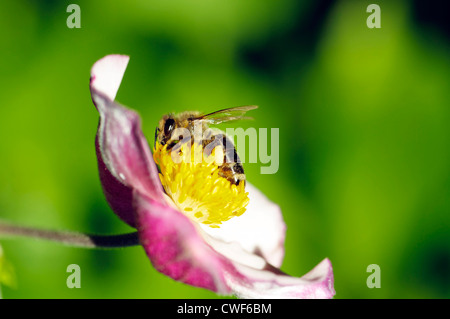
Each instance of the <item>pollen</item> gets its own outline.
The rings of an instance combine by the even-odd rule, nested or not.
[[[223,151],[218,146],[208,155],[204,154],[202,146],[196,143],[184,143],[179,147],[174,147],[167,151],[167,146],[156,143],[153,157],[160,170],[160,179],[166,193],[183,213],[194,221],[205,224],[213,228],[219,228],[222,223],[232,218],[243,214],[249,201],[248,195],[245,191],[245,182],[236,185],[219,175],[220,169],[219,163],[223,160]]]

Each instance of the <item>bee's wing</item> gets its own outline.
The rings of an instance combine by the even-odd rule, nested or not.
[[[248,111],[258,108],[258,106],[254,105],[249,105],[247,106],[241,106],[224,109],[217,111],[204,115],[199,116],[195,120],[205,121],[211,124],[219,124],[225,122],[237,120],[250,119],[254,119],[251,117],[245,117],[244,114]]]

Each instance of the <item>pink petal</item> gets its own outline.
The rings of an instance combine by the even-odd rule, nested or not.
[[[261,256],[269,263],[276,267],[281,267],[284,256],[284,246],[286,226],[283,219],[279,206],[272,202],[254,186],[246,181],[246,191],[248,191],[250,200],[245,213],[241,216],[233,218],[228,221],[223,223],[220,228],[202,227],[204,231],[213,237],[227,243],[236,242],[247,252]]]
[[[154,267],[159,271],[176,280],[193,286],[205,288],[221,294],[234,294],[241,298],[330,298],[334,295],[333,280],[333,274],[330,262],[326,259],[309,273],[301,278],[291,277],[269,264],[260,256],[248,253],[235,243],[220,245],[220,241],[210,237],[182,213],[166,205],[134,192],[138,226],[138,230],[141,242]]]
[[[228,261],[213,250],[198,234],[194,225],[186,216],[172,208],[135,192],[135,205],[137,214],[138,228],[141,243],[153,265],[160,272],[176,280],[193,286],[205,288],[221,294],[228,294],[232,291],[225,284],[224,270],[235,271]]]
[[[128,61],[128,57],[115,55],[110,55],[96,62],[91,71],[91,94],[95,105],[100,114],[100,121],[96,138],[97,155],[100,177],[105,195],[111,207],[119,217],[132,226],[136,226],[132,203],[132,190],[136,189],[154,199],[161,200],[163,192],[158,175],[157,168],[153,160],[147,141],[142,132],[139,114],[116,103],[112,100],[115,96],[120,83]]]
[[[335,295],[334,284],[334,277],[331,262],[327,259],[325,259],[312,270],[301,278],[292,277],[282,273],[277,269],[254,269],[234,263],[237,271],[240,275],[246,277],[245,281],[230,274],[226,276],[227,283],[237,297],[249,299],[330,299]]]

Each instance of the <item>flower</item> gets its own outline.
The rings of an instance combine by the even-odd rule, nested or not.
[[[205,288],[222,295],[235,295],[241,298],[331,298],[335,294],[333,273],[330,261],[326,258],[312,270],[301,278],[289,276],[280,270],[284,254],[285,226],[280,209],[251,184],[246,181],[244,196],[240,190],[234,190],[242,196],[237,198],[244,207],[248,203],[245,213],[237,208],[236,217],[226,216],[213,222],[221,228],[211,228],[195,216],[189,216],[186,211],[195,210],[200,201],[208,205],[208,188],[203,188],[204,177],[190,176],[189,187],[175,187],[171,178],[173,171],[181,168],[171,167],[160,175],[150,149],[141,129],[140,118],[138,114],[114,101],[129,59],[126,55],[108,55],[95,63],[91,71],[90,87],[92,99],[100,115],[100,119],[96,139],[96,149],[100,179],[105,196],[111,208],[120,218],[138,231],[140,242],[154,267],[162,273],[176,280],[193,286]],[[183,194],[195,190],[201,191],[203,196],[197,196],[192,207],[183,206],[179,196],[194,196]],[[154,155],[162,168],[165,156],[157,148]],[[211,220],[215,218],[212,204],[210,208]],[[167,191],[173,186],[174,192]],[[221,220],[229,220],[221,224]]]
[[[153,157],[156,163],[160,168],[160,179],[166,193],[182,212],[196,222],[207,225],[212,228],[219,228],[222,223],[236,216],[240,216],[246,211],[246,207],[249,201],[248,195],[245,191],[245,183],[232,184],[225,178],[220,176],[219,162],[223,162],[224,154],[222,148],[215,148],[210,152],[204,151],[201,143],[182,143],[177,152],[168,150],[168,144],[162,145],[156,142]],[[216,149],[218,156],[219,161],[216,160]]]

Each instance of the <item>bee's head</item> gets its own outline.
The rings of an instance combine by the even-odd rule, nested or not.
[[[169,115],[164,115],[162,119],[159,122],[159,124],[155,131],[155,145],[158,141],[161,145],[165,145],[171,138],[171,136],[176,127],[177,127],[175,119],[173,114],[167,114]]]

